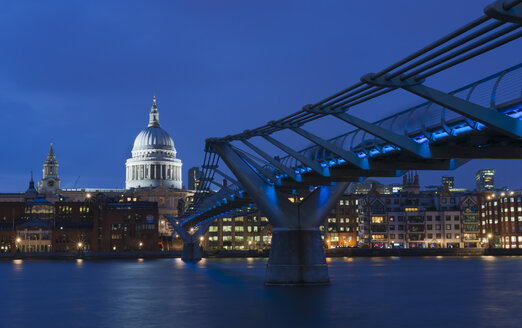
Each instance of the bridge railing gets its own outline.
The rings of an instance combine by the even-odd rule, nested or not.
[[[473,129],[480,127],[480,124],[437,104],[430,102],[425,102],[401,112],[377,121],[373,124],[387,129],[398,134],[403,134],[420,143],[432,141],[436,141],[437,137],[444,137],[456,132],[451,129],[466,127]],[[465,86],[448,93],[494,110],[499,110],[509,105],[522,103],[522,63]],[[387,147],[390,151],[395,148],[386,142],[360,129],[355,129],[341,135],[328,140],[343,148],[359,153],[361,157],[372,155],[372,149]],[[332,157],[321,146],[314,145],[299,151],[308,158],[323,161],[328,161]],[[281,157],[281,162],[287,166],[293,168],[300,167],[301,163],[291,156]],[[381,151],[375,150],[374,154],[381,154]],[[361,150],[365,150],[366,154]]]
[[[428,102],[379,121],[372,125],[359,119],[359,126],[383,127],[388,132],[395,132],[395,134],[378,133],[372,128],[353,130],[325,142],[300,127],[307,123],[327,116],[344,114],[344,120],[354,122],[347,113],[352,107],[401,88],[430,100],[445,98],[444,103],[458,111],[497,129],[508,135],[515,136],[519,135],[517,124],[502,115],[485,113],[484,107],[496,110],[508,103],[515,104],[520,98],[520,65],[455,91],[453,95],[469,101],[462,106],[454,104],[457,98],[423,85],[425,79],[447,69],[522,37],[521,25],[522,19],[521,11],[522,0],[497,0],[483,10],[485,14],[397,62],[374,74],[365,75],[356,83],[314,104],[305,106],[301,110],[251,130],[220,138],[207,139],[205,150],[205,158],[202,167],[202,181],[196,194],[194,202],[184,216],[195,216],[202,207],[203,201],[212,194],[210,190],[210,183],[214,178],[219,158],[212,150],[212,143],[219,142],[245,141],[254,137],[266,136],[278,131],[290,129],[323,146],[312,146],[300,151],[302,158],[314,166],[310,159],[321,162],[321,165],[329,165],[332,159],[340,160],[324,148],[339,152],[337,147],[328,147],[328,143],[340,147],[345,158],[349,157],[356,166],[360,163],[345,151],[351,151],[360,157],[378,156],[389,151],[399,150],[398,144],[410,148],[409,152],[424,156],[410,140],[420,143],[435,142],[446,136],[484,127],[467,117],[463,117],[455,112]],[[299,172],[304,167],[298,160],[289,155],[279,160],[289,168]],[[275,166],[281,167],[267,156],[263,156],[270,164],[266,164],[280,176],[284,176]],[[395,144],[385,142],[374,135],[391,138]],[[518,118],[518,113],[507,113],[514,118]],[[494,117],[494,123],[487,119]],[[407,138],[398,137],[404,134]],[[472,103],[483,105],[478,107]],[[368,130],[375,134],[364,132]]]

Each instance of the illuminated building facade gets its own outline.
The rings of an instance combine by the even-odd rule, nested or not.
[[[153,251],[162,249],[162,243],[158,233],[158,210],[155,202],[130,202],[102,197],[87,199],[83,202],[60,201],[52,203],[41,196],[22,202],[0,202],[0,252],[47,252],[108,251],[131,251],[142,250]]]
[[[491,169],[481,169],[475,173],[476,189],[478,192],[491,191],[495,189],[494,182],[494,180],[495,170]]]
[[[522,192],[510,191],[512,192],[506,192],[494,194],[483,194],[481,198],[480,213],[481,229],[483,241],[488,247],[507,248],[522,248]]]
[[[447,185],[447,186],[450,190],[455,188],[455,178],[450,176],[443,176],[441,180],[442,184],[442,186]]]
[[[418,183],[418,177],[409,176],[405,178],[405,191],[392,195],[380,194],[375,190],[359,200],[358,237],[360,247],[385,248],[444,248],[481,247],[481,240],[477,196],[472,194],[461,194],[451,193],[447,186],[442,193],[421,192],[417,189]]]
[[[272,235],[273,229],[267,219],[258,212],[241,217],[217,219],[209,228],[203,237],[202,245],[205,250],[213,251],[226,250],[258,250],[269,249]],[[336,205],[330,212],[323,225],[320,226],[325,248],[347,247],[355,247],[357,244],[357,209],[358,201],[356,196],[350,195],[343,195]]]

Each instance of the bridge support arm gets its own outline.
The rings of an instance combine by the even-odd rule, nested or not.
[[[335,154],[339,156],[348,162],[360,168],[365,169],[369,169],[369,165],[367,159],[362,159],[358,157],[350,151],[347,151],[338,146],[333,144],[328,141],[321,138],[299,127],[294,127],[296,128],[291,128],[293,131],[308,139],[318,145]]]
[[[175,230],[179,235],[183,241],[182,257],[181,258],[182,260],[192,262],[196,262],[202,259],[203,252],[199,243],[197,236],[192,235],[185,230],[173,216],[165,214],[164,215],[171,224]]]
[[[334,116],[367,132],[378,137],[415,155],[424,158],[431,158],[431,153],[428,144],[420,144],[412,140],[405,136],[401,136],[381,127],[351,115],[344,113],[336,113]]]
[[[253,198],[261,212],[266,216],[274,228],[265,282],[268,285],[302,285],[329,284],[329,278],[319,226],[323,223],[330,209],[337,201],[349,184],[349,182],[342,182],[332,183],[327,186],[319,186],[300,203],[289,202],[288,195],[276,190],[274,185],[267,183],[257,175],[226,142],[216,142],[211,146],[220,156],[237,178],[249,196]]]
[[[243,143],[250,148],[255,152],[262,157],[269,163],[279,170],[283,173],[287,174],[289,177],[296,181],[301,181],[301,179],[300,175],[296,174],[293,170],[283,165],[283,164],[276,160],[266,153],[248,141],[246,140],[242,140]]]
[[[294,150],[275,139],[267,135],[262,137],[277,147],[296,159],[316,172],[323,176],[328,177],[330,176],[328,168],[324,168],[317,162],[313,160],[307,158],[302,154]]]
[[[417,81],[413,78],[402,80],[398,77],[387,80],[386,77],[376,77],[372,74],[367,74],[361,78],[361,81],[370,85],[394,88],[401,88],[449,109],[466,117],[479,122],[489,127],[502,133],[517,139],[522,138],[522,120],[516,119],[505,115],[495,110],[486,108],[450,94],[445,93],[429,87],[422,84],[423,81]]]
[[[456,112],[464,116],[484,124],[504,134],[517,138],[522,138],[522,122],[521,120],[509,117],[495,110],[486,108],[457,97],[423,85],[412,85],[403,87],[406,90]]]

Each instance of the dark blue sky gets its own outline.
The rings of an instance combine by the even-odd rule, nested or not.
[[[30,170],[39,179],[50,141],[54,142],[63,188],[71,188],[79,175],[78,187],[124,187],[124,163],[129,156],[135,136],[146,126],[153,93],[157,94],[161,125],[172,135],[184,168],[184,185],[187,169],[201,164],[205,138],[213,136],[223,136],[259,126],[267,121],[281,117],[350,85],[365,73],[377,71],[477,17],[491,0],[382,1],[225,1],[204,0],[170,1],[11,1],[0,4],[0,107],[2,161],[0,165],[0,192],[25,191]],[[518,41],[455,68],[427,82],[431,86],[450,90],[521,62],[522,44]],[[522,187],[522,177],[519,173],[521,161],[481,161],[473,161],[460,169],[446,174],[457,176],[457,186],[473,187],[473,174],[479,167],[497,168],[497,186]],[[363,117],[376,119],[419,102],[415,97],[398,92],[357,112]],[[324,137],[339,134],[349,126],[321,126],[317,129]],[[421,173],[422,184],[439,184],[441,172]]]

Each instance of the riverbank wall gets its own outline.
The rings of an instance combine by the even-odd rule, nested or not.
[[[522,256],[522,249],[479,248],[449,248],[427,249],[415,248],[403,249],[338,248],[325,250],[326,257],[389,257],[396,256],[400,257],[419,256]],[[110,260],[172,258],[181,258],[181,251],[167,251],[165,252],[110,252],[46,253],[0,253],[0,260],[13,260],[17,259],[32,260],[74,260],[78,259],[93,260]],[[205,252],[205,258],[239,258],[268,257],[270,250],[258,251],[250,250],[252,251],[233,251]]]

